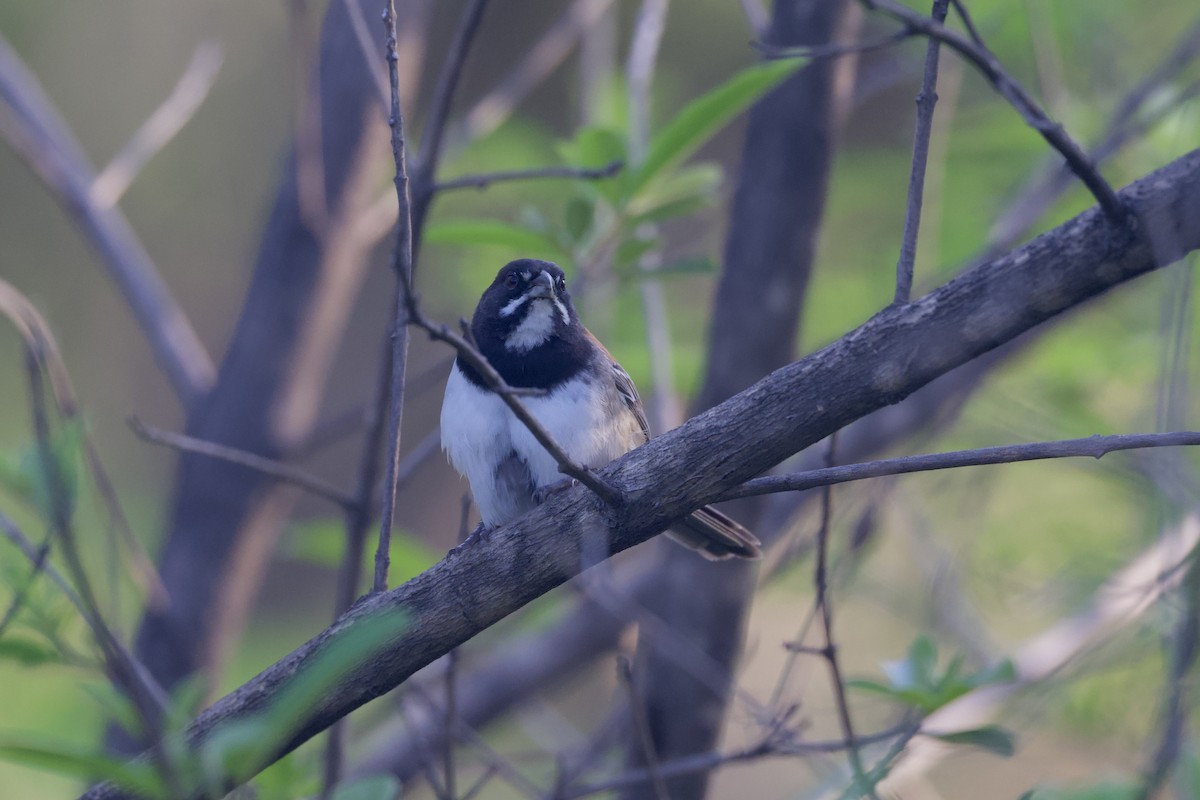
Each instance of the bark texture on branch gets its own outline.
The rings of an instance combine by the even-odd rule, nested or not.
[[[402,608],[410,623],[381,654],[338,683],[306,717],[282,751],[289,751],[368,701],[394,688],[422,667],[579,572],[584,538],[606,535],[615,553],[651,538],[671,522],[865,414],[898,401],[940,375],[1008,341],[1058,313],[1200,247],[1200,149],[1143,178],[1120,193],[1138,219],[1134,228],[1113,224],[1093,208],[1013,252],[968,271],[912,304],[888,308],[824,349],[780,369],[734,397],[616,461],[599,473],[624,493],[624,505],[609,507],[581,486],[559,494],[522,519],[494,531],[488,539],[449,555],[439,564],[397,589],[365,598],[329,628],[199,715],[189,729],[189,739],[198,744],[224,723],[262,712],[296,673],[341,640],[365,618]],[[104,784],[83,795],[91,800],[127,796]]]

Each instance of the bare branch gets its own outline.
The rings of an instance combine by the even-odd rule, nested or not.
[[[208,353],[129,224],[118,209],[98,207],[90,197],[95,174],[83,152],[32,74],[0,35],[0,99],[11,111],[16,124],[6,133],[9,143],[51,190],[57,201],[76,219],[89,242],[95,247],[142,329],[161,369],[165,372],[179,400],[188,407],[209,391],[215,381],[215,368]]]
[[[92,203],[99,208],[110,208],[115,206],[141,170],[188,122],[204,101],[215,80],[223,61],[222,47],[214,42],[206,42],[198,46],[178,83],[164,101],[139,128],[128,142],[104,168],[91,184],[89,195]]]
[[[451,106],[467,56],[487,5],[487,0],[469,0],[453,39],[447,51],[432,98],[426,123],[421,133],[419,156],[413,169],[413,225],[418,234],[423,227],[423,221],[432,198],[436,172],[442,149]],[[394,106],[395,114],[399,106]]]
[[[828,549],[832,512],[832,486],[825,485],[821,494],[820,526],[817,535],[817,554],[814,567],[815,604],[820,615],[825,643],[821,653],[829,668],[831,682],[843,738],[848,744],[846,752],[858,793],[873,800],[878,800],[875,792],[864,771],[861,755],[857,745],[833,631],[833,613],[828,580]],[[831,469],[836,457],[837,432],[830,436],[826,451],[826,463]]]
[[[786,475],[756,478],[728,492],[722,499],[753,496],[783,491],[802,491],[823,486],[890,475],[973,466],[1001,464],[1058,458],[1083,457],[1098,459],[1110,452],[1134,449],[1200,445],[1200,432],[1172,432],[1171,433],[1098,435],[1083,438],[994,447],[901,457],[814,470]]]
[[[498,128],[520,102],[564,61],[582,34],[598,22],[608,8],[613,4],[613,0],[574,0],[531,49],[523,60],[498,82],[496,86],[469,110],[463,120],[461,138],[472,140],[484,136]]]
[[[1105,134],[1088,152],[1089,159],[1098,164],[1118,152],[1127,142],[1143,133],[1169,113],[1200,94],[1200,81],[1182,89],[1174,102],[1152,110],[1137,120],[1137,114],[1154,94],[1177,75],[1200,54],[1200,19],[1188,29],[1168,55],[1121,99],[1110,116]],[[1015,192],[1004,213],[1000,214],[989,230],[984,257],[996,254],[1012,246],[1046,211],[1049,206],[1069,185],[1072,173],[1066,165],[1052,165],[1049,171],[1045,168],[1038,169],[1026,184]]]
[[[376,57],[375,43],[371,36],[362,7],[357,0],[343,0],[351,25],[352,30],[360,48],[365,64],[378,93],[381,109],[388,109],[390,102],[390,91],[388,77]]]
[[[915,725],[905,724],[884,731],[859,737],[851,742],[845,740],[777,741],[771,738],[745,749],[729,753],[712,752],[683,757],[661,764],[659,770],[662,778],[673,778],[698,772],[707,772],[727,764],[752,761],[770,757],[794,756],[840,753],[851,747],[861,747],[896,739],[907,740],[915,733]],[[637,769],[595,784],[569,789],[556,796],[556,800],[573,800],[647,783],[651,778],[648,769]]]
[[[468,175],[436,183],[432,190],[436,192],[442,192],[468,188],[485,189],[496,183],[504,182],[546,179],[580,179],[591,180],[608,178],[617,174],[624,165],[622,161],[616,160],[599,168],[547,167]]]
[[[275,479],[298,487],[347,509],[355,507],[356,499],[337,487],[303,469],[236,448],[186,435],[167,431],[148,425],[135,416],[129,416],[126,421],[136,435],[146,441],[166,446],[180,451],[195,453],[218,459],[254,470]]]
[[[0,511],[0,530],[22,553],[30,563],[35,565],[40,561],[44,561],[43,553],[45,546],[35,545],[20,529],[12,519]],[[59,589],[90,626],[90,613],[77,593],[64,576],[47,561],[41,569]]]
[[[395,167],[394,181],[398,212],[393,253],[393,263],[398,289],[394,305],[394,327],[391,333],[391,360],[388,398],[387,449],[381,517],[372,592],[384,592],[387,587],[387,575],[390,559],[390,539],[394,516],[408,345],[405,302],[411,294],[413,255],[413,217],[406,160],[405,132],[399,86],[395,0],[388,0],[384,10],[385,51],[389,74],[391,146]]]
[[[920,224],[924,185],[934,111],[937,101],[937,87],[939,52],[939,41],[931,37],[928,41],[921,88],[916,99],[917,108],[911,169],[908,187],[907,203],[902,244],[898,261],[894,303],[906,303],[910,300]],[[934,0],[930,19],[939,25],[944,23],[948,10],[949,0]]]
[[[614,554],[653,537],[675,520],[856,419],[904,397],[938,377],[1096,294],[1160,267],[1164,258],[1200,247],[1200,151],[1195,151],[1123,190],[1123,199],[1142,216],[1139,230],[1170,231],[1177,250],[1166,256],[1151,238],[1110,222],[1093,208],[1008,255],[968,271],[911,304],[887,309],[824,349],[776,371],[752,387],[615,461],[600,473],[624,489],[621,505],[605,507],[579,488],[557,494],[519,520],[494,530],[489,538],[460,549],[404,586],[364,598],[330,627],[200,714],[187,731],[189,747],[198,747],[222,725],[263,712],[292,677],[347,637],[363,620],[403,609],[408,625],[378,654],[336,684],[295,728],[276,755],[288,752],[358,707],[388,691],[437,658],[579,572],[584,564],[584,541],[605,535]],[[87,800],[122,797],[120,789],[104,784],[86,793]],[[973,337],[960,335],[969,319]]]
[[[646,345],[650,357],[651,393],[648,410],[651,429],[660,432],[677,426],[683,418],[682,403],[675,388],[672,351],[665,298],[661,282],[653,273],[662,260],[659,252],[650,252],[639,258],[637,266],[644,276],[638,286],[646,329]],[[642,0],[634,27],[626,69],[626,81],[628,86],[629,156],[634,167],[640,166],[650,146],[651,90],[658,53],[664,32],[670,0]]]
[[[891,0],[860,0],[868,9],[880,11],[929,37],[944,43],[966,58],[1048,143],[1063,156],[1071,170],[1088,188],[1111,221],[1123,223],[1129,221],[1129,214],[1112,188],[1061,125],[1052,121],[1036,101],[1004,68],[995,56],[985,47]]]
[[[642,758],[649,781],[653,788],[657,800],[670,800],[670,794],[659,768],[659,764],[649,720],[642,699],[639,695],[634,682],[632,661],[627,654],[620,654],[617,659],[618,679],[627,695],[634,730],[637,740],[637,746],[642,750]]]

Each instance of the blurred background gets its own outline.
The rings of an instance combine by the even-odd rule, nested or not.
[[[199,44],[216,43],[222,58],[210,90],[190,121],[144,166],[119,204],[217,365],[232,343],[293,135],[304,128],[305,88],[326,4],[318,2],[235,2],[6,0],[0,6],[0,32],[40,82],[96,169],[105,164],[171,91]],[[1018,654],[1034,637],[1092,607],[1098,589],[1194,509],[1197,459],[1186,453],[1132,454],[925,474],[837,488],[832,503],[838,642],[846,675],[879,681],[921,634],[938,642],[943,664],[958,652],[972,670]],[[1022,342],[933,424],[875,456],[1196,425],[1189,379],[1198,363],[1194,257],[1085,305]],[[0,275],[35,303],[56,335],[91,433],[142,548],[158,554],[170,522],[179,453],[138,439],[125,420],[132,416],[169,431],[185,429],[185,411],[80,225],[11,148],[0,146]],[[1166,592],[1135,617],[1104,626],[1093,643],[1006,700],[994,720],[1017,734],[1012,758],[960,747],[908,784],[904,797],[1014,798],[1036,786],[1120,788],[1144,771],[1163,729],[1164,688],[1178,626],[1196,601],[1182,592]],[[833,148],[824,215],[795,345],[812,353],[891,303],[925,44],[920,38],[858,57]],[[494,127],[472,136],[461,124],[571,3],[495,0],[486,14],[462,76],[438,177],[570,163],[581,124],[626,126],[624,60],[640,3],[615,1]],[[1079,141],[1102,142],[1122,101],[1197,24],[1194,2],[1167,0],[1147,5],[1104,0],[971,0],[975,23],[1001,61]],[[1044,143],[960,58],[943,56],[916,270],[917,292],[941,284],[983,252],[1024,185],[1054,164]],[[442,321],[468,315],[497,268],[513,257],[544,254],[460,224],[494,219],[529,229],[568,229],[570,204],[590,191],[574,181],[547,180],[444,193],[432,206],[416,272],[426,311]],[[332,619],[343,516],[320,498],[300,497],[289,511],[245,618],[213,676],[227,692],[309,638]],[[671,387],[685,406],[702,386],[711,310],[747,122],[741,114],[705,142],[691,163],[711,164],[700,202],[653,228],[655,263],[683,265],[662,275]],[[373,393],[394,294],[389,235],[371,248],[325,376],[309,398],[320,441],[289,460],[349,491],[361,457],[360,425]],[[784,679],[785,641],[795,638],[813,603],[811,551],[784,547],[764,565],[737,685],[763,702],[778,690],[795,699],[816,740],[840,735],[823,663],[802,659]],[[752,2],[690,0],[670,5],[652,86],[651,131],[664,128],[685,105],[760,59]],[[107,719],[95,668],[0,657],[0,733],[100,748]],[[584,740],[620,691],[611,655],[561,681],[488,729],[490,746],[520,759],[551,742]],[[1197,146],[1200,106],[1192,94],[1200,68],[1189,61],[1154,86],[1133,118],[1143,125],[1102,168],[1114,186],[1123,185]],[[400,494],[392,585],[435,563],[456,538],[464,485],[437,453],[420,464]],[[616,268],[587,272],[561,256],[581,284],[583,317],[649,397],[655,395],[641,276]],[[95,489],[83,488],[77,528],[107,615],[125,638],[137,630],[144,599],[101,516]],[[818,797],[845,767],[840,756],[757,760],[719,770],[710,797]],[[403,440],[413,447],[435,429],[449,351],[413,333]],[[6,331],[0,339],[0,450],[16,460],[32,438],[20,339]],[[427,61],[408,109],[417,145],[440,64],[464,3],[429,4],[421,40]],[[0,798],[71,798],[82,786],[77,779],[0,759]],[[573,596],[562,589],[463,650],[468,661],[506,637],[547,626]],[[897,719],[894,699],[863,691],[850,693],[860,730],[880,729]],[[1072,185],[1020,240],[1090,207],[1090,195]],[[755,729],[735,701],[722,740],[730,748],[752,744]],[[1185,736],[1174,786],[1200,786],[1200,753]],[[37,512],[0,488],[0,510],[40,536]],[[378,148],[368,167],[374,194],[385,198],[393,171],[387,152]],[[0,566],[14,588],[29,568],[16,551],[0,548]],[[376,704],[352,736],[351,754],[370,751],[365,735],[386,713]],[[812,536],[818,509],[812,504],[791,523],[793,542]],[[869,40],[895,28],[867,13],[857,36]],[[39,603],[69,617],[51,587],[38,585]],[[68,619],[64,636],[85,650],[86,630]],[[497,782],[484,797],[523,796]],[[295,759],[311,769],[318,755],[311,745]],[[14,632],[39,623],[19,615]]]

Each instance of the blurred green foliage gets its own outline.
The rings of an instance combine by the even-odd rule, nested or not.
[[[293,118],[292,42],[283,5],[132,0],[116,6],[49,0],[10,0],[0,5],[0,30],[27,60],[97,163],[102,165],[165,94],[199,38],[216,37],[227,50],[226,64],[209,100],[178,138],[151,162],[121,204],[216,356],[224,352],[241,301]],[[756,67],[750,32],[733,2],[694,0],[673,5],[655,88],[652,129],[660,137],[648,160],[606,183],[540,182],[445,195],[434,208],[417,279],[434,312],[448,320],[467,313],[499,265],[518,255],[543,255],[576,265],[610,248],[617,264],[607,285],[589,287],[581,303],[587,321],[643,388],[650,378],[638,281],[647,262],[665,279],[677,386],[687,394],[699,384],[712,286],[740,144],[738,115],[708,112],[707,120],[734,122],[725,130],[684,123],[700,98],[734,112],[767,84],[783,66]],[[1136,454],[1104,459],[1002,467],[902,479],[898,505],[918,507],[961,578],[965,597],[1001,652],[1081,606],[1098,585],[1178,515],[1181,504],[1135,474]],[[135,327],[74,226],[4,147],[0,151],[0,270],[48,315],[88,413],[89,425],[139,535],[153,548],[169,496],[172,454],[136,443],[122,422],[128,414],[175,424],[182,418]],[[1081,308],[993,375],[936,448],[1153,429],[1157,387],[1170,332],[1163,321],[1168,299],[1195,295],[1194,260]],[[833,340],[890,302],[911,145],[911,109],[923,44],[865,58],[835,164],[812,286],[798,338],[804,352]],[[81,622],[60,593],[5,542],[0,542],[1,609],[15,593],[26,593],[20,612],[0,642],[0,687],[1,729],[9,762],[0,761],[0,787],[27,797],[70,797],[78,782],[119,768],[93,755],[105,721],[131,722],[127,704],[105,692]],[[972,1],[969,6],[993,49],[1080,141],[1096,141],[1121,95],[1150,70],[1196,13],[1191,0],[1131,4],[1120,0]],[[1014,190],[1046,159],[1045,146],[981,80],[946,59],[937,158],[928,179],[917,286],[944,281],[977,253]],[[1154,737],[1169,621],[1166,614],[1125,636],[1016,709],[1020,721],[1035,716],[1065,741],[1143,743]],[[594,166],[627,156],[625,87],[614,78],[590,110],[581,107],[574,61],[496,132],[451,154],[444,176],[565,163]],[[324,625],[300,612],[327,607],[340,540],[326,510],[305,506],[224,684],[246,678]],[[0,336],[0,508],[37,541],[46,533],[30,442],[19,344],[4,331]],[[935,627],[921,612],[929,591],[915,568],[928,554],[896,543],[914,522],[895,512],[882,524],[893,541],[866,560],[837,599],[849,613],[889,618],[901,608],[918,631]],[[331,385],[327,410],[349,406],[369,391],[391,283],[382,268],[370,278]],[[115,558],[92,486],[74,488],[82,545],[120,630],[131,627],[142,599]],[[939,667],[929,638],[875,691],[929,711],[981,677],[961,664]],[[1190,149],[1200,137],[1200,105],[1192,99],[1103,168],[1120,185]],[[505,48],[533,40],[538,27],[499,14],[484,25],[463,105],[505,67]],[[312,791],[316,781],[312,752],[276,763],[257,782],[263,800]],[[421,535],[456,529],[456,520],[417,513],[453,494],[441,474],[415,489],[404,528]],[[424,568],[439,549],[396,538],[393,560],[405,577]],[[1127,785],[1036,790],[1035,800],[1129,797]],[[885,642],[848,628],[841,646],[873,664],[887,657]],[[1043,230],[1092,204],[1084,191],[1074,186],[1038,224]],[[219,759],[256,759],[256,728],[226,740]],[[354,455],[348,448],[312,460],[314,469],[342,479]],[[387,797],[394,786],[371,780],[342,790],[341,800]],[[427,429],[436,403],[414,404],[408,425]],[[866,488],[838,489],[838,508],[858,508]],[[1181,322],[1192,355],[1200,351],[1200,332],[1190,315]],[[176,697],[177,725],[194,710],[195,697]],[[787,586],[807,600],[806,571],[799,568]],[[1154,99],[1161,105],[1197,74],[1194,69]],[[634,5],[623,4],[619,29],[626,33]],[[319,681],[298,693],[301,705],[321,690]],[[1190,752],[1180,774],[1198,771]],[[1139,761],[1112,765],[1135,775]],[[381,189],[391,167],[378,165]]]

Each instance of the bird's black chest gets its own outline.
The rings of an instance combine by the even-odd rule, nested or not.
[[[509,386],[520,388],[531,388],[549,391],[578,375],[590,365],[594,354],[586,339],[582,337],[578,339],[557,337],[526,352],[508,350],[501,342],[489,340],[480,341],[476,336],[481,352]],[[458,367],[470,383],[483,388],[489,388],[477,371],[460,357],[456,360]]]

